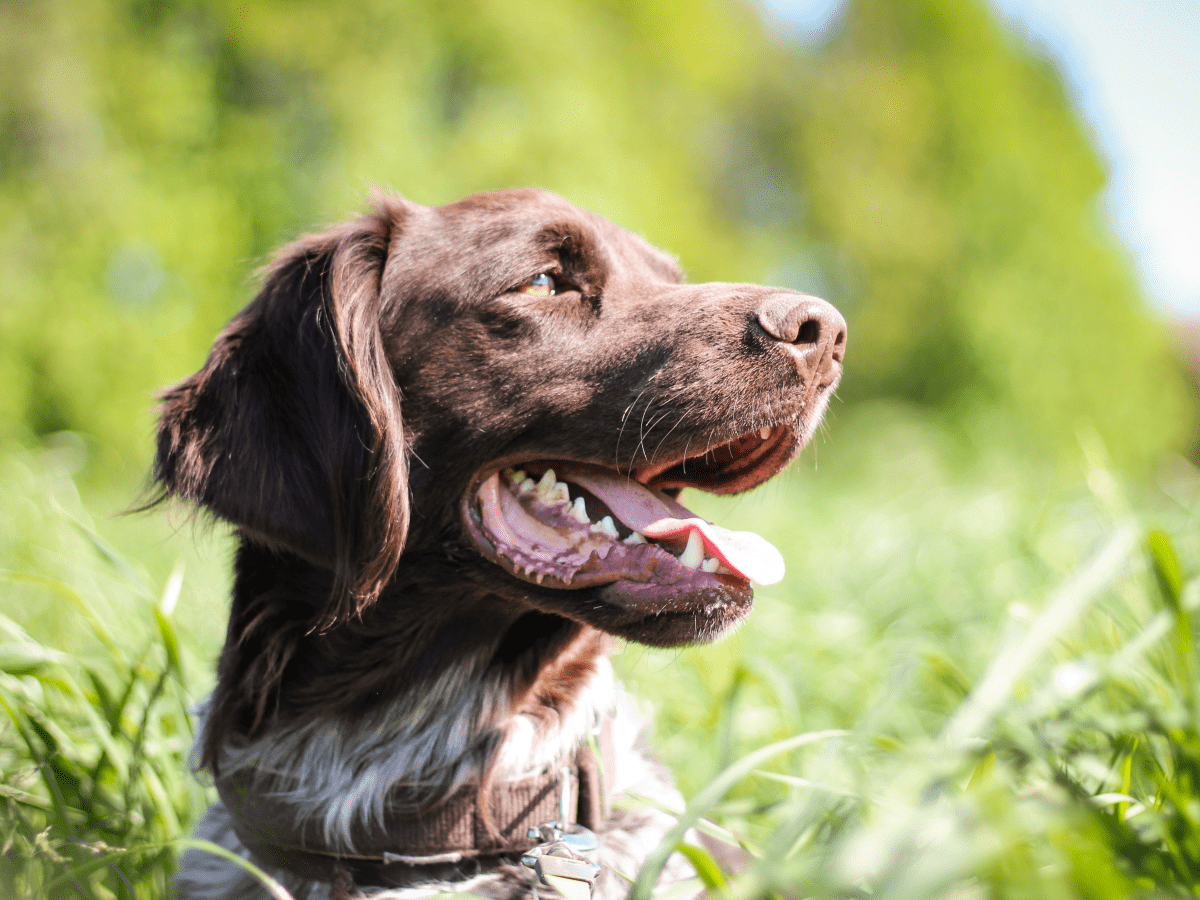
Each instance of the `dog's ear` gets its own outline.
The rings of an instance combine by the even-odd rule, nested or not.
[[[244,536],[274,549],[290,551],[332,571],[332,586],[328,609],[317,611],[319,629],[359,614],[377,598],[396,568],[408,528],[407,456],[400,407],[401,397],[385,355],[380,330],[381,283],[389,248],[407,213],[402,202],[381,198],[374,213],[333,231],[304,238],[281,251],[257,297],[219,335],[202,370],[164,392],[154,476],[164,495],[189,499],[235,525]]]

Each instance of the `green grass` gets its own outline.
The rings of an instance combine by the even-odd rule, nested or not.
[[[946,898],[1192,896],[1200,885],[1200,704],[1192,618],[1199,606],[1200,474],[1182,459],[1166,464],[1155,482],[1124,484],[1106,469],[1102,448],[1084,434],[1080,472],[1066,476],[1005,454],[963,454],[961,442],[892,411],[866,409],[843,421],[836,440],[787,475],[745,499],[689,498],[696,509],[732,527],[753,528],[772,538],[789,561],[784,583],[759,591],[754,614],[738,634],[715,646],[668,652],[626,647],[617,664],[628,687],[654,707],[657,747],[691,802],[681,819],[751,849],[755,862],[740,876],[723,873],[702,849],[686,849],[712,892],[734,900],[763,896]],[[60,453],[11,450],[0,455],[0,753],[0,896],[164,897],[182,840],[207,796],[185,773],[190,730],[185,709],[207,690],[223,623],[227,548],[220,535],[172,534],[162,518],[88,516],[116,505],[78,499]],[[649,869],[634,894],[648,897]]]
[[[0,896],[59,897],[160,897],[169,895],[177,842],[207,802],[203,788],[185,773],[192,734],[188,710],[196,698],[186,689],[188,679],[174,615],[184,587],[182,558],[156,588],[146,568],[132,565],[101,538],[88,518],[56,451],[39,454],[11,452],[0,458],[0,781]]]

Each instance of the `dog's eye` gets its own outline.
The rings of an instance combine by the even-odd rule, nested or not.
[[[553,296],[556,292],[556,283],[554,277],[548,273],[541,273],[523,284],[518,290],[521,292],[537,296]]]

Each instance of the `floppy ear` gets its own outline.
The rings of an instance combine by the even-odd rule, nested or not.
[[[379,200],[376,213],[329,232],[303,238],[280,252],[259,294],[219,335],[202,370],[164,392],[154,475],[164,493],[191,500],[238,527],[243,535],[273,549],[290,551],[333,571],[330,603],[317,627],[327,627],[360,613],[377,598],[396,568],[408,527],[407,461],[398,390],[384,352],[380,331],[380,286],[389,246],[406,213],[397,201]]]

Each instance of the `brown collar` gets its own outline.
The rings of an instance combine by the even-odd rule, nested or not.
[[[294,823],[294,810],[268,791],[254,785],[255,774],[251,769],[221,775],[215,782],[239,840],[261,860],[313,880],[329,882],[348,874],[356,884],[389,887],[411,883],[414,867],[443,866],[471,858],[523,853],[538,843],[527,836],[529,830],[558,819],[560,807],[560,776],[558,768],[547,774],[500,784],[487,791],[485,816],[478,787],[467,784],[436,805],[416,813],[386,808],[381,825],[357,825],[352,835],[354,854],[330,848],[318,822]],[[607,811],[607,798],[597,757],[585,743],[570,766],[571,804],[576,823],[596,831]],[[601,751],[606,767],[611,766],[611,723],[606,719],[601,727]]]

